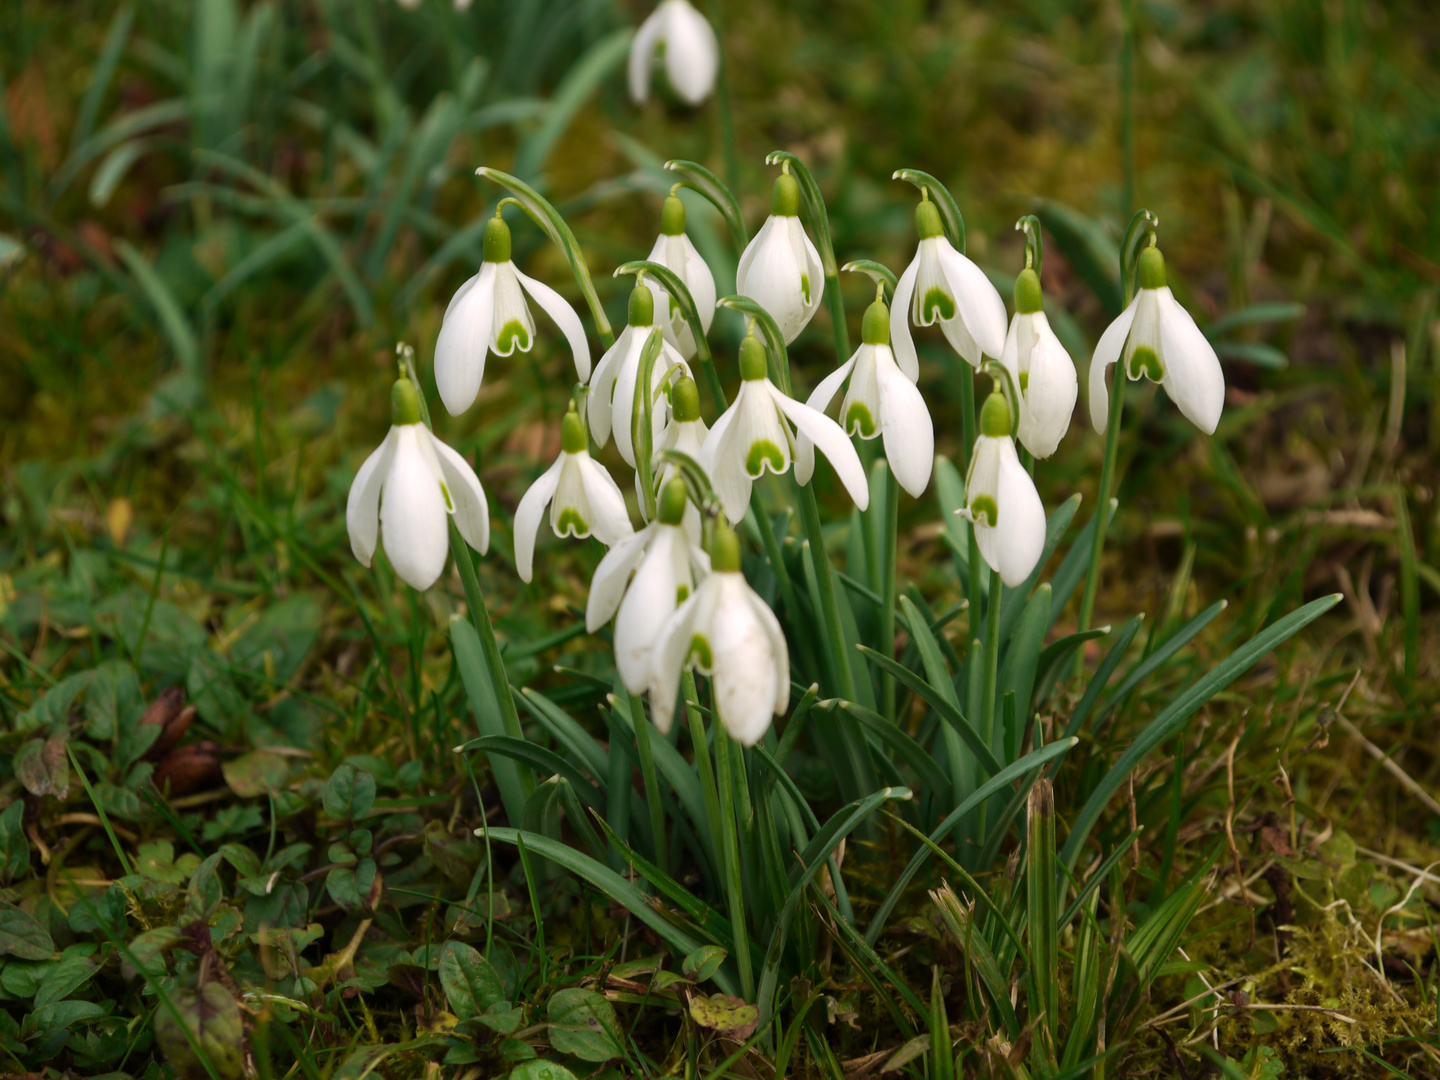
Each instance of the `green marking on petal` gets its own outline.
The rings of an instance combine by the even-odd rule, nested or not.
[[[689,587],[684,584],[677,585],[676,596],[677,606],[685,601],[689,597],[690,593]]]
[[[871,438],[876,434],[877,426],[869,410],[863,402],[853,402],[846,414],[844,426],[847,433],[856,434],[858,428],[858,434],[865,438]]]
[[[927,324],[933,321],[937,315],[941,319],[947,321],[953,318],[956,313],[954,298],[936,285],[927,291],[922,301],[922,321]]]
[[[569,536],[587,536],[590,530],[588,524],[576,509],[572,507],[568,507],[562,510],[556,528],[557,535],[562,537]]]
[[[527,330],[519,321],[512,320],[503,326],[496,338],[496,350],[499,354],[511,351],[517,346],[523,351],[528,351],[530,347],[530,339]]]
[[[981,518],[985,519],[984,523],[993,529],[996,525],[998,520],[998,507],[995,499],[988,495],[978,495],[972,501],[969,507],[972,519],[977,524],[981,523]]]
[[[764,461],[771,462],[772,471],[778,474],[785,470],[785,456],[771,440],[761,439],[752,444],[746,457],[746,471],[754,479],[762,475]]]
[[[1019,388],[1022,394],[1028,391],[1028,386],[1030,373],[1023,371],[1019,373],[1018,381]]]
[[[446,505],[447,511],[453,514],[455,510],[454,504],[447,486],[442,480],[439,484],[440,489]]]
[[[801,274],[801,288],[804,301],[807,306],[811,302],[810,291],[810,283],[808,274]]]
[[[687,660],[694,658],[703,669],[709,670],[713,668],[713,654],[708,641],[703,635],[697,634],[692,637]]]
[[[1138,346],[1129,359],[1128,370],[1129,377],[1133,380],[1137,380],[1143,375],[1154,382],[1162,382],[1164,375],[1164,368],[1159,357],[1153,349],[1148,346]]]

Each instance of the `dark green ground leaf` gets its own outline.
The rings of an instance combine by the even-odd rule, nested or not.
[[[28,791],[37,796],[48,796],[63,800],[69,793],[69,762],[66,750],[68,739],[63,735],[57,735],[47,739],[33,739],[26,742],[15,756],[13,767],[15,776]]]
[[[719,946],[709,945],[697,950],[683,959],[681,969],[685,977],[695,982],[702,982],[708,979],[717,971],[728,955],[728,951]]]
[[[338,821],[351,821],[365,816],[373,805],[376,793],[376,783],[373,775],[346,762],[337,768],[326,783],[323,794],[323,806],[329,816]]]
[[[54,951],[54,945],[50,935],[34,917],[13,904],[0,899],[0,955],[11,956],[24,960],[47,960]]]
[[[504,1001],[504,990],[499,976],[485,957],[472,947],[461,942],[448,942],[440,955],[439,968],[440,980],[452,1012],[463,1020],[476,1017]]]
[[[619,1026],[613,1006],[602,996],[593,991],[570,987],[552,995],[547,1006],[549,1024],[548,1037],[552,1046],[559,1052],[569,1054],[584,1061],[599,1063],[621,1056],[623,1051],[618,1041]]]
[[[16,800],[0,814],[0,881],[9,882],[24,874],[29,865],[29,841],[24,834],[22,822],[25,807],[23,801]]]

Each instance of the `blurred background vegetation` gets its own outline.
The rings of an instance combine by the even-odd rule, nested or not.
[[[383,433],[397,340],[416,346],[424,380],[446,300],[480,262],[480,229],[499,195],[473,175],[485,163],[535,183],[572,222],[616,326],[629,288],[608,272],[652,245],[670,157],[702,161],[733,184],[753,229],[769,206],[768,150],[789,149],[808,161],[826,196],[838,255],[903,267],[913,251],[912,190],[888,177],[908,165],[946,181],[967,216],[971,254],[1003,287],[1022,263],[1016,217],[1038,211],[1048,228],[1044,279],[1053,321],[1080,367],[1119,303],[1113,249],[1128,217],[1121,143],[1120,5],[1105,1],[723,0],[710,4],[726,56],[721,97],[692,112],[661,96],[639,109],[623,93],[629,33],[651,6],[627,0],[475,0],[466,12],[429,0],[412,10],[377,0],[148,0],[129,4],[11,0],[0,11],[0,700],[16,752],[15,719],[48,684],[116,654],[157,684],[189,679],[220,766],[264,744],[295,747],[295,783],[360,753],[395,797],[427,789],[463,794],[467,781],[448,748],[472,733],[463,711],[420,717],[428,694],[454,686],[444,625],[462,597],[456,581],[421,598],[361,573],[347,550],[342,506],[355,467]],[[1436,736],[1440,341],[1440,10],[1405,0],[1158,0],[1136,4],[1135,200],[1158,213],[1172,284],[1225,358],[1228,408],[1214,439],[1202,439],[1145,384],[1128,414],[1119,516],[1098,611],[1102,621],[1144,608],[1166,624],[1228,598],[1233,612],[1199,640],[1202,652],[1240,640],[1304,600],[1339,590],[1346,602],[1216,713],[1196,752],[1230,752],[1182,792],[1186,836],[1208,835],[1234,816],[1237,789],[1254,837],[1267,812],[1302,816],[1356,838],[1340,871],[1369,867],[1353,905],[1370,924],[1414,885],[1428,917],[1436,879],[1406,873],[1440,851]],[[477,409],[436,423],[445,439],[479,464],[497,525],[481,574],[519,683],[586,662],[572,629],[596,552],[559,547],[528,591],[512,578],[509,532],[515,502],[558,447],[569,359],[543,323],[534,353],[492,363]],[[1373,1050],[1419,1075],[1437,1075],[1433,1052],[1383,1039],[1434,1037],[1434,943],[1420,930],[1405,959],[1380,964],[1406,990],[1372,994],[1335,958],[1364,944],[1316,936],[1297,973],[1237,930],[1207,958],[1272,998],[1313,981],[1320,1001],[1375,1011]],[[1226,1038],[1250,1075],[1385,1074],[1341,1029],[1279,1013],[1280,1029],[1226,1019]],[[932,595],[954,589],[932,499],[903,503],[902,576]],[[1102,444],[1083,420],[1083,401],[1070,435],[1037,476],[1048,507],[1078,490],[1093,501]],[[954,359],[938,347],[922,356],[940,453],[958,449]],[[516,262],[579,303],[564,257],[525,221],[516,226]],[[717,214],[691,201],[691,233],[728,293],[735,259]],[[793,347],[798,395],[831,369],[824,315]],[[265,846],[260,816],[219,827],[190,815],[209,843],[230,836]],[[729,387],[740,321],[720,314],[716,352]],[[145,1069],[72,1048],[55,1060],[88,1072]],[[196,651],[225,665],[229,698],[193,680]],[[853,334],[872,286],[861,277],[844,283]],[[354,613],[360,595],[390,656],[374,655]],[[1173,1076],[1164,1042],[1151,1039],[1135,1061]],[[1178,977],[1159,1013],[1190,996]],[[1280,759],[1293,792],[1273,787]]]

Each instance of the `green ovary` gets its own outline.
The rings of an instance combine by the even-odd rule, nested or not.
[[[877,426],[869,410],[864,403],[858,402],[852,403],[846,414],[844,427],[847,432],[853,434],[858,433],[864,438],[871,438],[875,436],[877,430]]]
[[[771,441],[761,439],[752,444],[746,457],[746,471],[754,479],[762,475],[764,462],[770,462],[773,472],[779,474],[785,470],[785,457],[778,447]]]
[[[1147,346],[1139,346],[1134,351],[1129,361],[1128,372],[1131,379],[1138,379],[1143,375],[1154,382],[1162,382],[1164,375],[1164,368],[1158,355],[1153,349]]]
[[[589,534],[589,525],[576,509],[568,507],[562,510],[556,528],[557,535],[562,537],[569,536],[583,537]]]
[[[687,659],[693,658],[703,670],[713,670],[713,655],[709,642],[704,636],[697,634],[692,637]]]
[[[922,322],[928,324],[934,321],[937,316],[942,320],[948,321],[956,315],[956,308],[953,298],[938,287],[933,287],[926,292],[922,302]]]
[[[530,340],[528,332],[520,322],[513,320],[503,326],[496,338],[496,353],[509,353],[517,346],[523,351],[528,351],[530,347]]]
[[[988,527],[994,528],[998,521],[998,507],[995,499],[988,495],[981,495],[974,498],[970,505],[970,511],[972,520],[979,524],[982,518]]]

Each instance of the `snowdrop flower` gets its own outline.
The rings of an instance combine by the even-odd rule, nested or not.
[[[966,480],[966,505],[958,512],[973,523],[976,543],[985,562],[998,573],[1006,587],[1022,585],[1037,565],[1045,542],[1046,522],[1043,505],[1030,476],[1019,461],[1010,432],[1010,408],[1002,394],[992,392],[981,410],[981,434],[976,440]]]
[[[617,448],[628,465],[635,467],[633,438],[634,400],[642,353],[653,330],[654,295],[642,284],[633,288],[629,301],[628,324],[595,368],[587,410],[592,434],[601,448],[608,442],[613,427]],[[652,367],[651,394],[658,390],[673,365],[689,374],[689,367],[672,345],[662,340],[661,350]],[[659,446],[667,423],[666,411],[661,401],[652,411],[652,446]]]
[[[685,209],[682,201],[673,194],[665,199],[662,212],[661,231],[648,257],[649,261],[665,266],[676,274],[689,290],[704,332],[708,333],[714,316],[716,301],[716,287],[712,273],[685,232]],[[645,280],[662,312],[660,323],[668,340],[688,361],[696,356],[697,346],[691,328],[678,307],[661,285],[652,279]]]
[[[630,94],[636,103],[644,103],[648,97],[650,77],[658,49],[663,49],[663,59],[669,83],[679,97],[692,107],[700,104],[712,91],[719,68],[719,49],[715,34],[709,22],[686,0],[663,0],[642,24],[632,41],[628,70]]]
[[[1137,266],[1138,291],[1133,301],[1102,335],[1092,359],[1089,378],[1089,408],[1094,429],[1103,433],[1107,429],[1109,405],[1105,383],[1106,368],[1123,357],[1125,372],[1132,381],[1143,377],[1160,384],[1185,417],[1207,434],[1213,434],[1222,412],[1225,387],[1223,373],[1215,350],[1168,288],[1164,259],[1152,240],[1152,245],[1141,252]]]
[[[1015,311],[999,360],[1014,376],[1020,393],[1018,434],[1021,442],[1035,458],[1047,458],[1052,455],[1068,429],[1078,395],[1078,380],[1072,360],[1051,328],[1043,311],[1040,281],[1034,270],[1027,266],[1017,277],[1014,293]]]
[[[808,323],[820,305],[824,286],[823,268],[817,250],[806,234],[798,216],[800,197],[798,182],[786,171],[776,178],[772,191],[772,213],[741,255],[736,274],[736,293],[754,299],[772,316],[787,344],[793,341]]]
[[[866,311],[862,326],[862,343],[850,360],[821,381],[807,401],[808,406],[824,413],[847,376],[851,379],[841,406],[841,424],[846,433],[870,440],[883,435],[885,454],[895,478],[904,489],[917,499],[928,485],[934,458],[933,424],[924,400],[914,383],[900,370],[890,346],[890,316],[882,297],[878,297]],[[797,438],[795,470],[798,481],[807,483],[814,467],[813,444],[802,435]]]
[[[826,455],[857,506],[863,511],[868,505],[868,484],[855,449],[839,426],[821,412],[790,398],[767,378],[765,347],[752,334],[743,341],[740,352],[741,387],[734,401],[709,432],[699,461],[709,475],[729,521],[738,523],[744,516],[754,480],[768,470],[780,476],[790,467],[793,441],[790,424]]]
[[[553,465],[534,482],[524,495],[517,509],[514,524],[515,562],[519,577],[527,583],[532,580],[534,546],[546,505],[550,506],[550,525],[556,536],[584,538],[593,535],[609,547],[633,533],[623,494],[609,473],[589,455],[585,426],[572,404],[562,424],[562,453]]]
[[[456,416],[472,405],[480,389],[487,353],[508,357],[517,348],[528,353],[533,346],[534,322],[524,295],[526,291],[556,323],[570,344],[579,381],[588,381],[591,365],[589,349],[580,319],[571,306],[552,288],[520,272],[511,261],[511,232],[498,211],[486,224],[483,235],[483,260],[481,270],[457,290],[446,311],[435,349],[435,377],[442,400],[450,413]]]
[[[376,548],[377,532],[395,572],[413,588],[424,591],[434,584],[443,570],[449,545],[447,515],[452,515],[462,537],[474,549],[485,555],[489,541],[489,518],[486,496],[474,471],[462,456],[435,437],[422,422],[417,391],[408,378],[401,378],[392,387],[392,427],[382,444],[366,459],[354,479],[347,499],[346,522],[354,556],[368,569]]]
[[[670,463],[661,464],[665,450],[673,450],[683,453],[699,464],[702,458],[703,446],[709,432],[700,415],[698,387],[691,377],[687,375],[677,379],[671,389],[671,422],[667,427],[662,442],[656,444],[655,464],[659,469],[659,485],[662,490],[678,475],[678,467]],[[703,537],[699,509],[692,504],[687,503],[682,524],[692,543],[698,545]],[[642,507],[644,503],[643,493],[637,491]],[[640,480],[637,473],[637,489]]]
[[[592,579],[586,613],[587,632],[593,633],[615,616],[614,647],[618,671],[628,690],[639,695],[649,686],[651,650],[665,621],[692,592],[697,581],[709,572],[710,558],[687,534],[682,523],[689,504],[684,482],[678,479],[668,482],[662,491],[658,520],[616,544],[601,561]]]
[[[711,547],[711,573],[661,627],[653,648],[649,681],[652,717],[659,732],[669,733],[682,670],[691,666],[712,677],[713,701],[717,715],[731,737],[747,747],[756,744],[770,726],[772,716],[784,712],[790,696],[789,663],[785,637],[773,612],[749,586],[740,570],[740,546],[734,532],[723,521],[718,523]]]
[[[915,257],[899,279],[893,300],[896,310],[909,310],[909,319],[902,317],[893,326],[894,351],[901,368],[913,381],[918,381],[918,360],[908,323],[926,327],[939,320],[944,334],[956,352],[978,370],[984,355],[998,357],[1004,345],[1006,325],[1004,301],[981,269],[953,247],[945,235],[939,211],[925,193],[915,212],[919,246]]]

